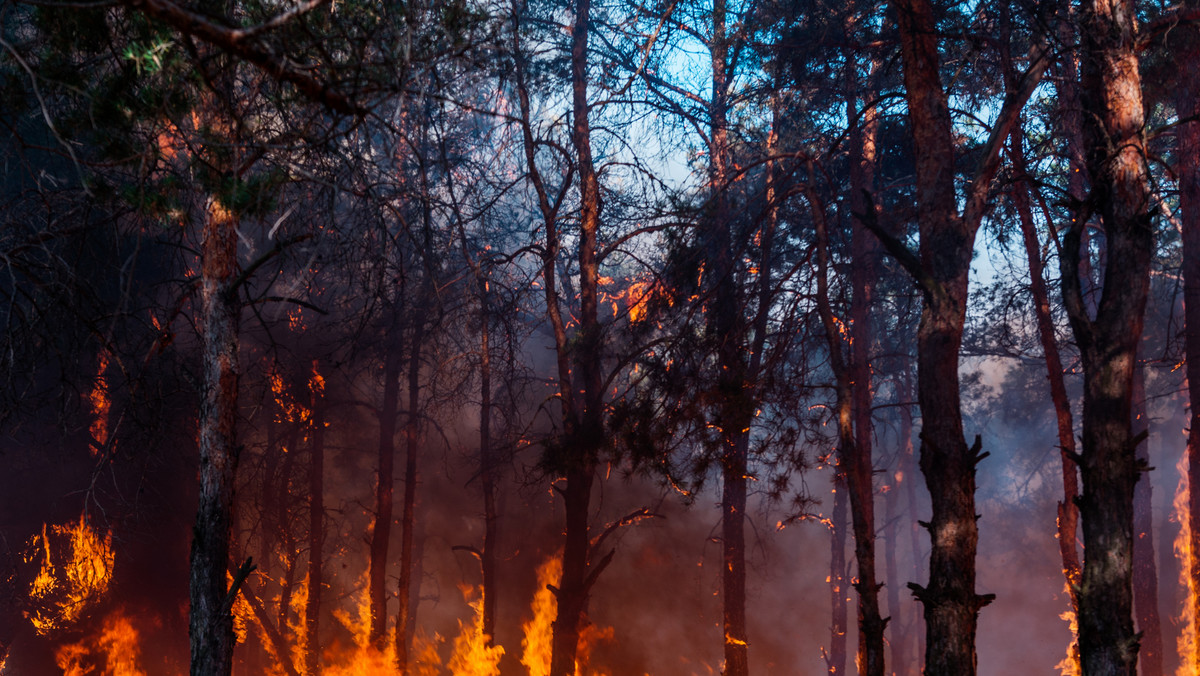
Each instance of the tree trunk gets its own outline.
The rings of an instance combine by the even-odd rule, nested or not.
[[[1078,511],[1075,501],[1078,495],[1078,470],[1074,459],[1077,455],[1073,418],[1064,378],[1064,370],[1058,349],[1041,254],[1041,246],[1034,221],[1029,194],[1033,189],[1030,184],[1020,134],[1014,133],[1010,138],[1010,155],[1016,175],[1026,184],[1012,193],[1023,238],[1030,275],[1030,286],[1038,334],[1046,365],[1050,393],[1056,416],[1056,426],[1060,451],[1063,497],[1057,505],[1057,535],[1071,613],[1078,617],[1077,589],[1081,583],[1082,573],[1077,547]],[[1068,650],[1070,658],[1077,664],[1079,660],[1077,636],[1073,636],[1071,645]]]
[[[847,653],[848,615],[846,548],[847,514],[848,492],[845,485],[844,475],[840,467],[836,463],[833,487],[833,505],[830,530],[831,551],[829,580],[832,612],[830,631],[830,646],[825,658],[828,674],[832,676],[839,676],[846,673]]]
[[[853,424],[854,443],[850,450],[853,459],[846,468],[855,541],[858,580],[855,585],[859,598],[859,641],[857,662],[862,676],[883,676],[885,672],[884,633],[888,621],[882,618],[879,607],[879,590],[883,585],[876,580],[876,536],[874,515],[872,391],[870,352],[874,339],[871,314],[877,272],[878,242],[868,231],[862,219],[877,220],[875,203],[865,197],[874,192],[877,136],[879,128],[878,110],[868,103],[860,123],[851,131],[850,146],[851,176],[851,209],[853,216],[850,317],[850,337],[847,375]],[[857,102],[851,100],[851,107],[857,107]]]
[[[229,676],[235,639],[231,609],[233,600],[227,582],[238,448],[236,438],[239,366],[238,361],[238,325],[239,306],[234,287],[237,270],[237,221],[235,215],[214,197],[210,197],[206,210],[201,249],[201,328],[203,373],[199,419],[200,489],[191,552],[189,631],[191,642],[191,676]]]
[[[388,554],[393,516],[395,446],[396,419],[399,405],[399,395],[402,361],[398,339],[399,330],[394,321],[392,329],[385,338],[386,352],[384,356],[384,388],[383,399],[379,412],[379,432],[375,519],[371,537],[368,588],[368,595],[370,606],[370,624],[369,639],[376,648],[382,651],[386,642],[388,592],[387,587]],[[392,312],[398,312],[398,308],[393,308]]]
[[[418,455],[421,436],[420,412],[420,374],[425,325],[423,318],[414,318],[415,323],[407,377],[408,391],[408,407],[405,431],[406,445],[400,565],[398,594],[399,606],[394,640],[397,667],[402,675],[408,673],[410,646],[409,633],[412,611],[411,604],[405,601],[411,596],[413,584],[414,546],[418,476]]]
[[[1144,122],[1132,0],[1089,0],[1080,7],[1082,45],[1082,97],[1084,149],[1092,188],[1092,203],[1102,220],[1108,259],[1122,264],[1105,266],[1103,289],[1094,321],[1089,315],[1082,292],[1080,274],[1082,223],[1074,222],[1065,239],[1062,261],[1063,296],[1084,368],[1083,430],[1081,459],[1082,493],[1079,503],[1084,539],[1084,566],[1079,598],[1079,641],[1083,672],[1088,676],[1135,675],[1138,646],[1132,620],[1133,494],[1139,471],[1131,426],[1133,372],[1148,291],[1153,239],[1149,208],[1148,172],[1143,139]]]
[[[1188,561],[1179,562],[1188,569],[1191,580],[1200,580],[1200,490],[1200,416],[1200,295],[1200,121],[1200,75],[1194,67],[1180,68],[1180,85],[1177,89],[1176,110],[1180,124],[1177,132],[1180,217],[1182,225],[1182,265],[1184,300],[1185,334],[1184,345],[1190,410],[1187,447],[1188,471],[1188,518],[1191,525]],[[1178,63],[1193,64],[1200,55],[1200,30],[1193,24],[1184,23],[1173,32],[1174,39],[1180,40]],[[1184,602],[1190,605],[1188,616],[1192,626],[1183,630],[1200,637],[1200,595],[1190,594]],[[1180,663],[1194,670],[1200,669],[1200,641],[1192,641],[1192,654],[1180,655]],[[1183,5],[1188,10],[1200,9],[1200,2],[1188,0]]]
[[[313,372],[309,385],[312,394],[310,407],[311,421],[311,454],[309,472],[309,538],[308,593],[305,611],[305,622],[304,651],[306,676],[315,676],[320,673],[319,665],[321,644],[319,638],[320,616],[324,580],[322,571],[324,535],[324,504],[323,500],[325,443],[324,384],[314,359]]]
[[[859,640],[856,661],[861,674],[882,676],[884,671],[884,621],[880,616],[875,568],[875,551],[873,469],[870,450],[871,430],[869,346],[872,340],[868,316],[874,272],[874,252],[867,240],[869,236],[860,226],[853,231],[851,248],[853,257],[850,341],[849,351],[843,344],[841,327],[845,325],[833,314],[828,282],[830,251],[829,235],[826,222],[818,208],[814,206],[817,243],[817,304],[824,328],[836,385],[835,413],[838,432],[838,470],[844,477],[849,499],[858,573],[855,585],[858,597]],[[874,137],[855,132],[851,141],[851,157],[866,159],[864,146],[868,144],[872,155]],[[867,172],[861,165],[856,171],[860,188]],[[859,213],[873,206],[858,198]]]
[[[720,435],[719,455],[722,485],[721,520],[724,676],[747,676],[749,672],[745,603],[745,518],[748,439],[742,431],[750,427],[745,402],[746,367],[741,356],[740,315],[732,250],[731,212],[727,192],[731,183],[727,112],[729,87],[728,40],[726,33],[727,8],[725,0],[715,0],[712,11],[712,32],[710,43],[712,93],[709,101],[710,153],[709,183],[711,210],[703,236],[710,289],[707,331],[716,343],[718,375],[715,425]]]
[[[904,77],[914,149],[920,237],[920,261],[909,265],[919,277],[925,296],[918,333],[918,398],[922,414],[920,466],[931,496],[932,515],[928,527],[931,537],[930,574],[928,586],[909,584],[924,607],[927,632],[925,673],[931,676],[973,676],[977,667],[975,639],[979,609],[991,599],[975,592],[975,561],[978,538],[975,507],[975,468],[980,457],[978,436],[975,445],[969,448],[964,440],[959,394],[958,360],[964,324],[970,266],[979,213],[958,216],[955,188],[955,160],[948,103],[939,78],[936,23],[928,0],[898,0],[894,4],[900,32]],[[975,178],[974,191],[985,190],[991,176],[982,170]]]
[[[482,588],[482,631],[489,647],[494,645],[496,608],[496,545],[498,526],[498,518],[495,494],[496,484],[496,461],[493,455],[490,426],[492,406],[490,344],[490,310],[487,298],[487,281],[480,285],[480,320],[481,324],[480,351],[481,402],[480,407],[480,448],[481,480],[484,503],[484,539],[481,554]]]
[[[557,595],[557,613],[553,628],[550,676],[574,676],[581,623],[586,613],[590,590],[605,563],[591,561],[589,507],[598,454],[603,444],[603,383],[601,366],[602,338],[598,315],[599,274],[598,235],[600,212],[599,182],[593,163],[587,95],[587,57],[590,17],[590,0],[577,0],[572,35],[571,71],[572,95],[572,139],[579,176],[580,210],[578,253],[580,296],[579,327],[573,350],[574,373],[560,371],[559,376],[582,393],[582,401],[576,398],[569,400],[574,406],[564,422],[568,455],[565,459],[566,482],[562,492],[565,515],[563,570]]]
[[[1148,472],[1134,486],[1134,600],[1136,616],[1136,628],[1140,636],[1140,676],[1160,676],[1164,673],[1162,632],[1158,608],[1158,574],[1155,557],[1153,529],[1152,487]],[[1134,376],[1132,432],[1134,439],[1144,438],[1137,446],[1137,460],[1140,466],[1149,468],[1149,422],[1146,399],[1144,367],[1140,363],[1135,367]]]

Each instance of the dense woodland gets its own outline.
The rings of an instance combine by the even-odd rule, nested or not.
[[[1200,675],[1200,490],[1200,441],[1192,442],[1200,377],[1200,4],[1111,0],[984,2],[817,0],[446,0],[3,0],[0,16],[0,673],[16,676],[443,675],[934,674]]]

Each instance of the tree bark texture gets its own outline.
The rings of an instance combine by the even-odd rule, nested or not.
[[[914,149],[920,240],[920,265],[925,297],[918,333],[918,398],[922,414],[920,466],[931,496],[932,515],[928,527],[931,537],[930,574],[928,586],[910,584],[924,608],[927,631],[925,673],[934,676],[968,676],[977,673],[975,639],[979,609],[991,599],[975,593],[975,562],[978,538],[975,507],[975,468],[979,458],[979,440],[970,448],[964,439],[959,394],[958,359],[964,324],[970,264],[978,221],[958,215],[954,179],[954,151],[949,108],[939,77],[937,33],[931,5],[925,0],[899,0],[893,4],[900,32],[905,84]],[[976,176],[981,183],[990,177]]]
[[[239,307],[233,286],[237,270],[237,221],[235,215],[214,197],[210,197],[206,210],[201,247],[201,294],[202,382],[199,420],[200,488],[191,552],[189,631],[191,642],[191,676],[229,676],[235,639],[233,630],[232,601],[227,581],[234,500],[234,484],[238,455],[236,432],[239,369],[238,358],[238,323]]]
[[[1092,187],[1091,206],[1100,215],[1108,260],[1121,264],[1104,266],[1102,294],[1092,320],[1085,303],[1080,275],[1082,223],[1076,221],[1065,238],[1062,262],[1063,296],[1084,369],[1081,469],[1082,493],[1079,503],[1084,541],[1084,566],[1079,598],[1079,641],[1083,673],[1088,676],[1135,675],[1138,645],[1132,622],[1133,494],[1139,471],[1131,428],[1133,374],[1148,290],[1153,239],[1149,209],[1148,168],[1144,146],[1144,117],[1135,41],[1134,7],[1131,0],[1109,1],[1090,0],[1080,5],[1082,130],[1086,162]]]

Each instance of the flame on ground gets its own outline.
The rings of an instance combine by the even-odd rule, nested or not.
[[[462,587],[463,594],[473,612],[473,619],[468,624],[459,619],[460,632],[453,645],[453,653],[447,666],[453,676],[499,676],[499,662],[505,650],[501,645],[489,645],[491,637],[483,634],[483,606],[482,587],[478,590],[481,594],[475,601],[470,600],[476,593],[476,588],[468,585]]]
[[[354,614],[340,608],[333,611],[333,615],[353,636],[353,647],[346,649],[331,648],[324,653],[325,667],[322,672],[326,676],[369,676],[394,673],[396,658],[394,643],[394,629],[390,630],[385,641],[386,649],[380,650],[370,644],[370,604],[368,579],[369,571],[364,571],[358,582],[354,600]],[[418,670],[417,674],[424,673]]]
[[[90,606],[105,594],[112,577],[115,558],[110,530],[102,537],[93,530],[82,516],[79,521],[60,526],[43,526],[42,533],[31,540],[24,560],[31,563],[35,558],[41,558],[40,569],[30,588],[29,597],[33,609],[28,617],[38,633],[44,635],[79,620]]]
[[[529,676],[549,676],[552,653],[553,624],[557,614],[557,599],[549,587],[557,586],[562,574],[562,561],[560,555],[555,555],[545,561],[537,570],[537,586],[531,606],[532,618],[523,624],[524,637],[522,641],[523,654],[520,662],[528,669]],[[601,642],[611,641],[614,634],[613,627],[601,628],[592,624],[588,624],[580,629],[575,668],[576,676],[594,675],[602,676],[603,672],[589,669],[588,664],[593,648]]]
[[[1180,657],[1180,664],[1176,672],[1176,676],[1195,676],[1200,674],[1200,657],[1197,653],[1196,618],[1194,614],[1194,602],[1197,592],[1197,581],[1189,574],[1193,558],[1196,554],[1191,547],[1191,532],[1192,526],[1188,509],[1190,488],[1188,481],[1188,456],[1184,453],[1177,464],[1180,480],[1173,502],[1174,515],[1180,525],[1180,530],[1174,542],[1174,551],[1180,566],[1180,584],[1185,591],[1182,610],[1179,619],[1181,630],[1177,640],[1177,646]]]
[[[99,633],[85,638],[76,643],[62,645],[56,652],[56,663],[63,672],[63,676],[86,676],[94,674],[101,676],[146,676],[146,672],[140,666],[139,634],[128,617],[119,609],[107,616]]]

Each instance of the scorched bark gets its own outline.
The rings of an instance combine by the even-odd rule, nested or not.
[[[1080,271],[1087,254],[1081,250],[1084,222],[1076,218],[1063,242],[1062,277],[1064,302],[1081,356],[1084,374],[1081,468],[1082,494],[1079,503],[1084,541],[1084,566],[1079,598],[1079,642],[1083,671],[1086,676],[1136,675],[1138,644],[1132,619],[1133,493],[1139,473],[1130,415],[1136,350],[1142,331],[1153,243],[1141,87],[1135,43],[1135,22],[1133,0],[1089,0],[1080,6],[1082,129],[1086,162],[1092,186],[1090,202],[1104,230],[1107,259],[1115,264],[1105,266],[1102,295],[1092,319],[1083,296]]]
[[[232,595],[227,583],[234,493],[234,479],[238,456],[236,441],[237,396],[239,372],[238,359],[238,323],[239,307],[234,292],[236,274],[237,222],[234,214],[214,197],[210,197],[204,223],[201,248],[201,326],[203,375],[199,418],[200,490],[191,550],[189,631],[191,639],[191,676],[229,676],[235,639],[233,630]]]

